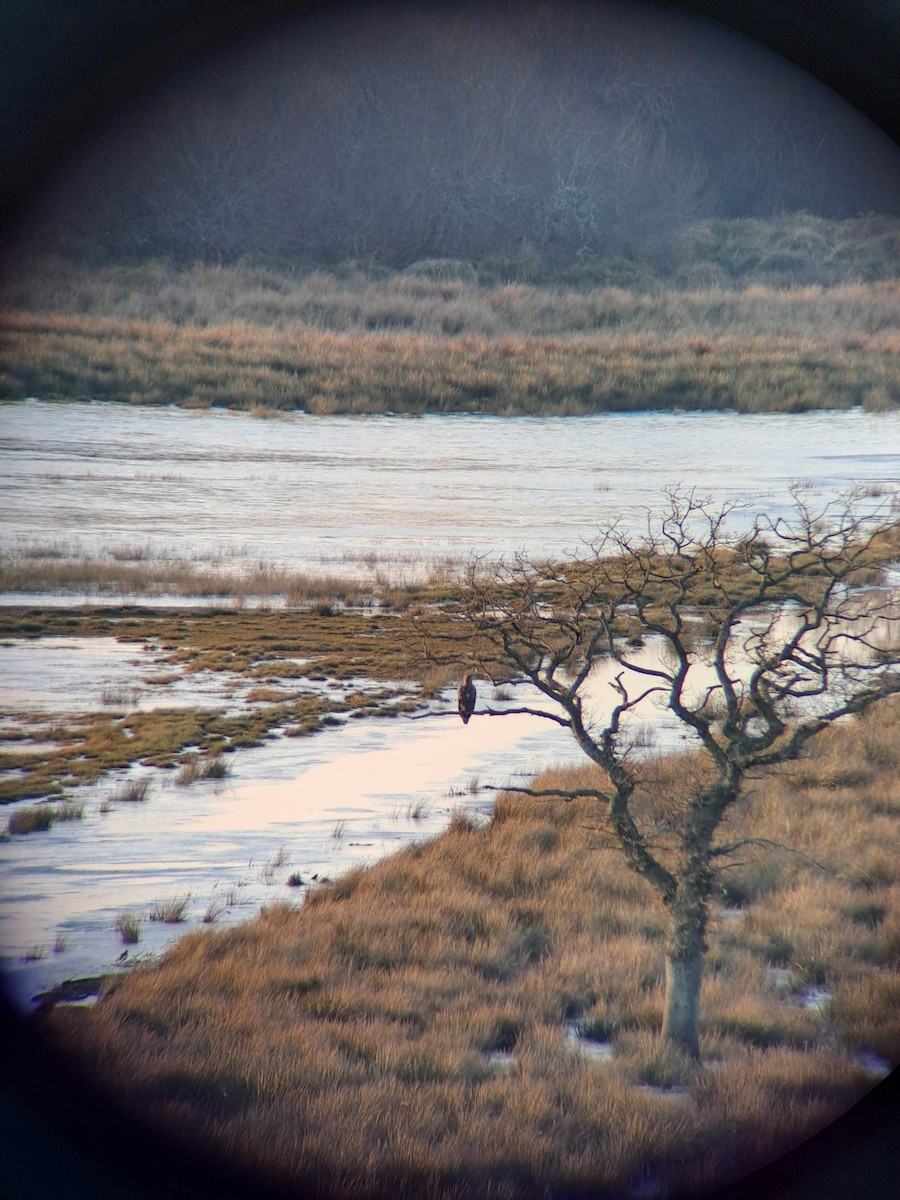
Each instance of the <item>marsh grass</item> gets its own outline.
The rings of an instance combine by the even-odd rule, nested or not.
[[[35,638],[54,635],[111,637],[152,648],[161,657],[162,678],[182,678],[203,670],[243,676],[260,699],[229,715],[213,708],[153,708],[114,712],[106,709],[28,727],[34,745],[18,753],[14,738],[6,737],[0,746],[0,803],[37,799],[94,781],[137,763],[150,767],[183,768],[187,752],[203,761],[217,761],[238,747],[259,744],[276,728],[296,736],[307,736],[350,710],[371,714],[395,715],[419,704],[416,680],[429,669],[421,654],[421,639],[411,637],[407,618],[380,612],[376,621],[362,611],[346,610],[327,617],[308,611],[214,611],[90,610],[70,614],[53,610],[0,610],[0,637]],[[342,682],[363,677],[393,686],[345,697]],[[301,687],[303,679],[338,681],[333,692],[312,694]],[[105,813],[126,796],[115,791],[100,804]],[[419,594],[423,604],[435,596],[426,586]]]
[[[191,894],[181,896],[172,897],[156,902],[150,907],[149,920],[153,922],[169,923],[170,924],[183,922],[186,918],[188,909],[191,899]]]
[[[55,823],[76,820],[83,818],[84,805],[71,799],[57,803],[43,803],[36,805],[22,807],[11,814],[6,825],[6,832],[10,837],[49,830]]]
[[[248,570],[199,565],[191,560],[165,557],[151,560],[144,556],[136,562],[111,552],[108,556],[62,553],[52,544],[11,548],[0,557],[0,591],[32,593],[71,591],[89,594],[153,597],[162,596],[200,597],[210,600],[228,598],[241,604],[277,601],[291,608],[325,604],[373,603],[375,596],[372,588],[361,581],[326,573],[314,574],[294,571],[272,564],[260,564]],[[103,702],[110,704],[134,704],[139,697],[126,689],[106,689]]]
[[[410,333],[329,333],[302,326],[282,331],[246,325],[183,330],[161,324],[101,318],[7,314],[0,318],[0,340],[8,366],[3,392],[7,397],[86,398],[144,404],[184,404],[205,395],[208,405],[248,410],[274,396],[279,406],[318,415],[411,412],[488,412],[504,415],[584,415],[601,411],[700,410],[734,409],[741,412],[804,411],[866,404],[879,410],[897,405],[896,335],[887,328],[897,317],[897,295],[878,284],[882,316],[873,320],[878,331],[847,335],[836,315],[802,337],[785,335],[778,323],[779,304],[773,299],[769,333],[749,328],[713,332],[702,356],[697,353],[695,336],[645,328],[636,333],[569,332],[551,335],[507,334],[492,339],[479,333],[460,338]],[[855,302],[835,302],[835,314]],[[787,326],[793,314],[782,312]]]
[[[68,800],[57,803],[54,807],[54,819],[58,822],[77,820],[82,819],[84,812],[84,806],[81,802],[74,800]]]
[[[407,820],[417,821],[426,819],[431,816],[432,810],[430,805],[423,800],[419,800],[412,803],[407,806],[405,815]]]
[[[35,262],[0,295],[0,394],[14,398],[32,395],[206,408],[216,404],[268,419],[294,409],[310,413],[475,412],[575,415],[608,410],[728,409],[748,412],[858,406],[883,412],[899,403],[896,364],[898,309],[897,223],[887,218],[832,223],[797,214],[774,222],[707,222],[686,230],[676,249],[685,267],[661,279],[648,270],[630,271],[630,286],[603,264],[535,284],[501,282],[472,268],[453,279],[434,279],[411,270],[375,277],[360,270],[264,272],[247,266],[178,268],[162,263],[91,268],[57,259]]]
[[[224,890],[222,897],[226,907],[231,907],[246,902],[244,899],[244,890],[247,886],[243,881],[228,885]]]
[[[108,799],[111,804],[126,803],[143,803],[152,792],[153,780],[146,776],[142,777],[128,780],[115,790]]]
[[[714,905],[702,1010],[703,1068],[660,1054],[665,917],[647,886],[611,850],[603,815],[587,802],[500,795],[486,825],[459,812],[444,835],[310,891],[303,906],[271,905],[260,919],[225,931],[189,933],[155,967],[129,977],[88,1013],[54,1012],[48,1026],[71,1053],[84,1055],[126,1106],[179,1136],[210,1138],[216,1153],[288,1188],[311,1176],[328,1180],[337,1194],[538,1197],[550,1194],[625,1194],[648,1172],[676,1194],[712,1188],[799,1143],[873,1086],[856,1052],[900,1060],[900,882],[870,870],[866,890],[854,885],[859,871],[899,856],[900,826],[882,807],[884,791],[896,777],[900,705],[888,704],[819,737],[802,763],[754,781],[721,837],[730,841],[737,829],[758,839],[729,873],[746,899],[736,916],[722,896]],[[656,762],[651,787],[688,787],[696,768],[687,755]],[[571,1023],[613,1046],[608,1063],[572,1050]],[[592,767],[548,772],[541,787],[570,789],[597,783]],[[813,984],[830,993],[829,1005],[805,1007],[801,999]],[[635,797],[637,809],[652,818],[659,801],[650,790]]]
[[[100,697],[101,704],[112,708],[127,708],[136,706],[140,701],[141,689],[136,687],[115,687],[102,689]]]
[[[10,815],[7,822],[6,830],[9,835],[16,836],[29,833],[45,831],[52,827],[54,816],[54,810],[52,805],[48,804],[29,806],[19,809]]]
[[[203,915],[202,922],[207,925],[212,924],[226,911],[227,906],[223,898],[219,896],[214,896],[209,901]]]
[[[196,781],[221,780],[230,777],[232,773],[232,766],[220,755],[205,756],[197,755],[192,755],[175,774],[174,783],[179,786],[188,786]]]
[[[268,886],[272,885],[275,881],[277,873],[285,868],[291,860],[287,846],[283,845],[277,849],[273,855],[259,866],[256,871],[257,878],[263,883]]]
[[[137,944],[140,940],[140,921],[132,912],[123,912],[116,917],[115,926],[116,931],[120,934],[122,942],[126,945]]]

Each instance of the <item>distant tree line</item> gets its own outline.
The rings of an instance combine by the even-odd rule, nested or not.
[[[309,19],[180,78],[89,147],[40,205],[34,231],[40,241],[96,261],[166,255],[177,261],[233,262],[247,255],[317,265],[362,258],[395,267],[438,256],[515,265],[519,276],[636,253],[664,269],[676,231],[700,217],[769,217],[800,209],[837,219],[869,211],[900,212],[900,158],[894,145],[820,85],[750,43],[674,11],[643,4],[509,3],[387,7],[381,5]]]

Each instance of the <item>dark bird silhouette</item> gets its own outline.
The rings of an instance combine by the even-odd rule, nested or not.
[[[464,724],[468,722],[474,710],[476,702],[476,689],[470,673],[466,673],[458,690],[458,710]]]

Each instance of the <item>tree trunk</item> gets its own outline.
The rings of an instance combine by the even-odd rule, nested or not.
[[[705,860],[706,855],[701,853],[690,861],[690,871],[682,875],[671,910],[671,930],[666,952],[664,1017],[661,1035],[663,1045],[674,1048],[694,1059],[699,1059],[699,1001],[704,958],[707,949],[706,932],[708,921],[708,897],[710,882]]]
[[[693,1059],[699,1059],[699,1000],[703,961],[703,950],[698,948],[691,958],[667,956],[665,972],[665,1008],[661,1035],[663,1043],[675,1047]]]

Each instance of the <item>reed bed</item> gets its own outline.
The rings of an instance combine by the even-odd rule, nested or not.
[[[876,332],[848,332],[841,320],[794,334],[772,315],[773,332],[678,332],[644,326],[640,332],[585,332],[553,335],[449,336],[411,332],[329,332],[298,324],[281,329],[238,323],[202,328],[157,321],[126,321],[117,318],[11,313],[0,316],[0,397],[104,400],[137,404],[303,411],[312,414],[408,412],[489,412],[504,415],[580,415],[607,410],[630,411],[677,408],[686,410],[791,411],[862,405],[876,410],[895,406],[900,390],[897,362],[900,288],[884,286],[884,322]]]
[[[45,546],[12,547],[0,555],[0,592],[81,592],[88,594],[153,597],[176,596],[212,599],[227,597],[244,604],[248,599],[281,600],[290,608],[322,601],[346,603],[372,602],[373,588],[360,580],[328,573],[315,574],[264,563],[248,568],[205,566],[189,560],[164,557],[130,562],[112,552],[106,555],[69,554],[52,544]]]
[[[885,217],[834,223],[796,214],[779,222],[707,222],[685,229],[675,253],[681,265],[659,277],[646,264],[598,263],[533,282],[502,280],[472,264],[444,260],[419,263],[397,273],[360,263],[325,270],[240,264],[182,267],[159,261],[93,267],[56,256],[20,264],[0,286],[0,396],[99,400],[238,409],[263,418],[285,413],[486,412],[505,414],[565,414],[669,408],[789,411],[860,404],[877,411],[900,403],[896,330],[900,321],[900,223]]]
[[[141,1119],[186,1143],[209,1145],[219,1160],[252,1171],[255,1183],[314,1196],[531,1197],[567,1194],[697,1193],[745,1173],[820,1129],[872,1086],[861,1051],[900,1061],[900,798],[896,789],[900,705],[889,703],[821,736],[803,761],[754,781],[722,835],[758,839],[725,874],[716,905],[703,995],[702,1068],[660,1056],[655,1043],[661,1020],[665,917],[649,889],[611,850],[602,814],[585,802],[501,795],[487,825],[458,812],[444,835],[310,891],[304,904],[273,904],[258,920],[226,931],[190,932],[157,965],[116,980],[93,1010],[51,1014],[47,1032]],[[691,784],[694,762],[684,755],[655,761],[640,802],[648,811]],[[547,773],[539,786],[569,789],[595,782],[591,767]],[[612,1044],[608,1062],[589,1052],[598,1039]]]

